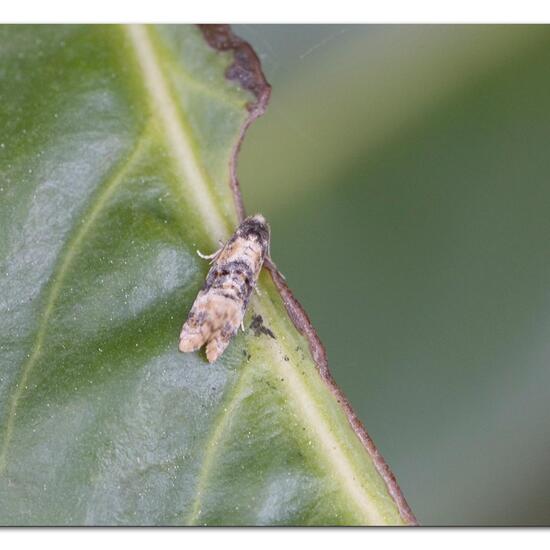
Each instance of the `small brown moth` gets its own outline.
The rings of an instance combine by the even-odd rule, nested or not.
[[[203,287],[198,294],[180,334],[179,349],[182,353],[194,351],[206,344],[206,355],[209,362],[214,362],[223,352],[242,323],[252,291],[256,286],[258,277],[269,249],[270,237],[270,228],[264,217],[260,213],[247,218],[240,224],[231,238],[214,254],[207,256],[199,255],[206,259],[210,259],[212,264]]]

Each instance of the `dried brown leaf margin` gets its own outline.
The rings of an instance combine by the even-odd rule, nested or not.
[[[343,393],[336,383],[329,369],[326,351],[307,314],[286,283],[285,279],[270,258],[265,264],[280,295],[288,314],[296,328],[308,341],[310,352],[321,377],[342,407],[352,428],[371,457],[378,472],[383,479],[396,505],[403,520],[410,525],[416,525],[417,521],[398,484],[395,476],[374,443]],[[264,76],[259,59],[251,46],[233,33],[229,25],[220,24],[198,25],[205,40],[216,51],[229,51],[233,53],[234,61],[225,74],[227,78],[234,81],[254,95],[255,100],[247,105],[249,116],[241,128],[240,136],[233,152],[230,168],[230,186],[232,190],[239,221],[247,217],[237,176],[237,162],[239,150],[245,134],[251,123],[265,112],[271,93],[271,87]]]

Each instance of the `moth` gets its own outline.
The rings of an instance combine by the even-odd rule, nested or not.
[[[243,320],[252,291],[256,288],[258,277],[266,257],[269,253],[270,235],[270,228],[263,215],[258,214],[246,218],[238,227],[233,235],[221,248],[212,255],[206,256],[199,254],[203,258],[211,260],[211,266],[202,289],[198,294],[180,333],[179,348],[180,352],[192,352],[206,344],[206,355],[209,362],[214,362],[224,351],[240,326],[243,330]]]

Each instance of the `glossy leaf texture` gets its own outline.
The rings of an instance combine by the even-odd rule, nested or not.
[[[239,202],[232,185],[234,155],[258,97],[251,74],[237,70],[244,50],[227,47],[228,29],[215,30],[209,43],[195,26],[132,27],[112,26],[7,26],[0,29],[1,82],[0,205],[0,524],[8,525],[282,525],[399,524],[414,521],[388,469],[360,427],[316,355],[310,328],[296,323],[296,304],[286,295],[281,278],[264,271],[244,327],[218,362],[208,365],[203,353],[181,354],[177,348],[179,331],[209,266],[195,252],[210,253],[231,234],[239,219]],[[275,337],[250,330],[251,315],[260,315]],[[218,49],[211,46],[219,30]]]

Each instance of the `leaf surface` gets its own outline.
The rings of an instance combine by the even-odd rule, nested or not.
[[[0,32],[2,65],[0,171],[0,256],[0,524],[179,525],[399,524],[415,522],[392,476],[328,373],[323,349],[305,315],[274,267],[263,273],[245,321],[246,331],[239,333],[220,360],[210,366],[202,353],[182,354],[177,351],[178,333],[209,267],[195,252],[211,253],[230,234],[243,214],[233,163],[245,128],[264,109],[269,92],[253,51],[224,28],[113,26],[1,27]],[[259,315],[276,338],[249,329],[252,315]]]

